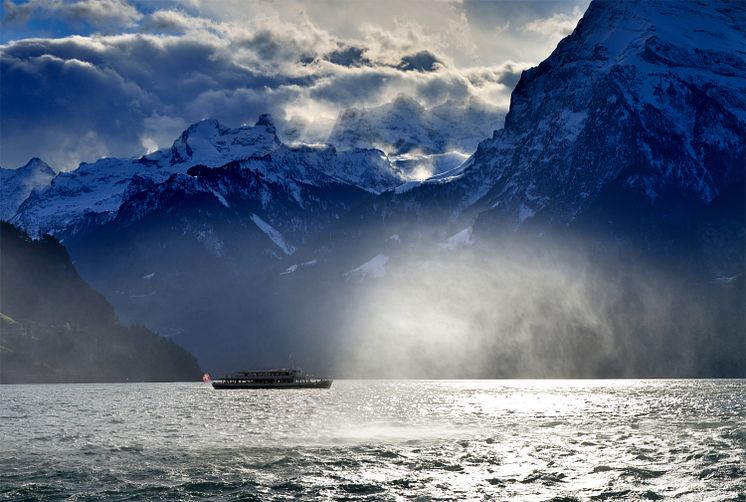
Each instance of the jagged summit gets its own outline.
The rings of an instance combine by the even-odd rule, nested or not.
[[[215,168],[234,162],[262,173],[265,178],[275,180],[276,189],[297,190],[298,183],[323,184],[333,182],[356,186],[366,191],[376,193],[392,188],[403,182],[403,175],[382,152],[373,149],[338,152],[331,146],[286,146],[278,139],[273,119],[270,114],[262,114],[253,126],[245,125],[235,128],[224,127],[215,119],[204,120],[191,125],[175,140],[171,148],[160,150],[136,159],[104,158],[90,164],[83,163],[74,171],[62,173],[43,191],[35,194],[7,211],[8,217],[33,235],[75,229],[85,219],[89,220],[96,214],[96,224],[103,224],[113,219],[124,201],[140,191],[153,188],[175,174],[186,174],[189,168],[196,166]],[[223,192],[230,192],[230,187],[224,187]]]
[[[255,124],[255,127],[263,127],[269,132],[276,133],[276,127],[274,117],[269,113],[262,113],[258,118]]]
[[[15,208],[7,211],[7,217],[33,235],[48,232],[54,232],[75,225],[88,213],[100,214],[105,219],[113,216],[113,212],[119,208],[125,195],[133,193],[138,185],[164,182],[171,174],[185,173],[189,167],[199,164],[211,167],[217,167],[235,160],[265,155],[282,145],[268,117],[261,117],[256,125],[233,128],[224,127],[217,120],[211,119],[201,121],[191,125],[175,140],[171,148],[162,149],[137,159],[104,158],[92,163],[83,163],[73,171],[60,173],[44,189],[32,194],[28,191]]]
[[[460,208],[475,207],[487,212],[495,219],[515,226],[537,215],[563,224],[571,221],[596,201],[603,191],[615,183],[631,194],[642,194],[649,204],[662,204],[664,200],[690,198],[708,205],[726,188],[744,179],[744,119],[746,115],[746,88],[744,84],[744,5],[735,3],[639,2],[594,1],[573,33],[562,41],[548,59],[523,74],[512,95],[510,109],[503,128],[482,143],[449,189],[460,193]]]
[[[408,95],[400,93],[396,97],[391,103],[391,108],[395,110],[399,113],[408,113],[419,114],[425,111],[425,107],[420,102]]]
[[[278,147],[281,143],[276,134],[276,130],[269,115],[262,115],[254,126],[243,126],[233,129],[224,127],[215,119],[204,120],[189,126],[174,143],[171,149],[171,156],[170,161],[172,165],[190,162],[216,166],[234,159],[266,154]],[[158,157],[157,153],[148,157],[154,159]]]
[[[15,213],[22,202],[35,190],[41,190],[48,186],[57,173],[47,163],[35,156],[25,165],[16,169],[6,169],[0,168],[0,220],[9,220]]]
[[[37,157],[33,157],[23,166],[18,168],[16,172],[31,171],[41,173],[54,175],[56,172],[54,169],[41,159]]]
[[[24,165],[14,169],[0,168],[0,172],[3,177],[7,177],[23,175],[27,175],[30,173],[35,173],[39,174],[52,175],[56,174],[56,171],[44,161],[37,157],[33,157]]]
[[[722,62],[706,58],[720,52],[726,54],[736,52],[743,54],[743,32],[746,21],[746,6],[741,2],[714,1],[710,2],[672,2],[657,0],[648,1],[638,0],[619,2],[601,0],[592,3],[572,34],[561,42],[549,58],[560,64],[566,64],[576,60],[593,60],[603,65],[640,63],[640,58],[654,64],[663,62],[668,66],[689,67],[693,60],[687,53],[699,54],[697,66],[710,67],[717,73]],[[658,41],[670,47],[675,47],[679,50],[668,55],[678,57],[658,59],[654,55]],[[725,57],[731,60],[728,64],[734,64],[743,70],[744,62],[742,58]]]

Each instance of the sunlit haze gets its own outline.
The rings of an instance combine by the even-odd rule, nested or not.
[[[728,0],[2,0],[0,18],[0,500],[484,501],[575,502],[602,500],[746,501],[746,1]]]

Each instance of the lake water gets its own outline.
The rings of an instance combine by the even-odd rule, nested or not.
[[[746,380],[635,381],[336,381],[331,390],[217,391],[202,383],[37,385],[0,386],[0,500],[294,500],[655,500],[663,497],[684,500],[746,500]]]

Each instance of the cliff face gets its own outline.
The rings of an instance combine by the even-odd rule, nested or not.
[[[614,182],[629,196],[664,213],[671,205],[708,206],[735,186],[743,188],[746,157],[743,133],[746,122],[746,100],[743,34],[746,9],[741,3],[637,2],[592,2],[574,32],[560,43],[548,59],[523,74],[511,97],[511,106],[503,129],[481,144],[457,183],[463,190],[462,206],[476,205],[491,218],[516,227],[536,216],[560,225],[568,224],[593,205]]]
[[[58,382],[156,381],[195,380],[200,376],[200,369],[195,360],[187,351],[141,327],[128,327],[119,323],[111,305],[79,277],[63,246],[50,236],[34,242],[22,231],[4,222],[0,222],[0,383]]]

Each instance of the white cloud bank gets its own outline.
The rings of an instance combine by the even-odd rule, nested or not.
[[[19,4],[5,0],[3,26],[6,32],[19,37],[0,46],[0,97],[2,101],[0,165],[13,168],[34,156],[41,156],[57,169],[71,169],[100,155],[133,156],[167,146],[186,125],[210,117],[230,125],[253,122],[261,113],[270,112],[293,124],[312,140],[324,139],[339,112],[349,107],[375,107],[405,93],[427,107],[476,97],[495,109],[507,110],[511,90],[523,70],[548,55],[555,41],[535,41],[534,29],[544,29],[547,22],[559,33],[577,20],[581,11],[570,4],[551,4],[556,11],[545,12],[548,4],[527,4],[511,30],[502,25],[486,27],[475,21],[475,10],[490,7],[462,2],[409,2],[387,5],[377,2],[189,2],[129,3],[124,0],[31,1]],[[31,36],[41,23],[67,23],[70,32],[56,38]],[[487,58],[484,53],[485,32],[509,45],[487,44],[498,52]],[[509,9],[507,4],[496,3],[491,10]]]

